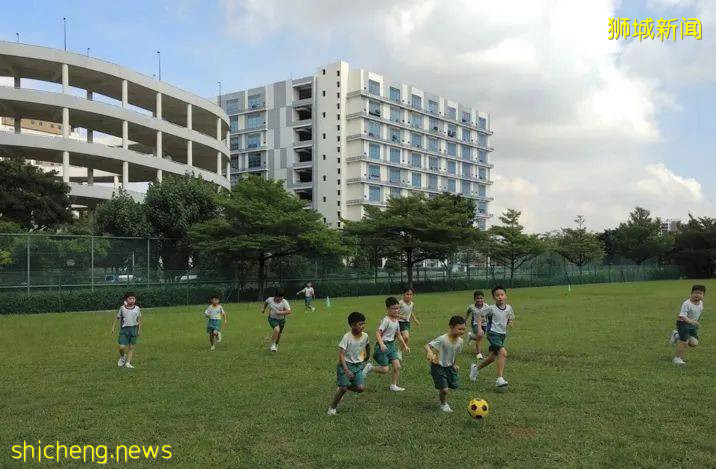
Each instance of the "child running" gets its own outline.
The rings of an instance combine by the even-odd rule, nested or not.
[[[492,296],[495,301],[495,305],[490,306],[486,314],[489,321],[487,335],[490,353],[486,359],[479,364],[472,363],[470,371],[470,379],[476,382],[480,370],[497,360],[497,375],[496,386],[499,388],[506,387],[509,383],[503,378],[507,355],[507,349],[503,346],[506,340],[507,328],[512,325],[514,318],[514,314],[511,306],[506,303],[506,289],[501,286],[495,286],[492,290]]]
[[[487,322],[485,315],[489,308],[489,306],[484,301],[484,293],[481,291],[475,291],[473,295],[474,303],[468,305],[465,317],[466,322],[471,324],[472,331],[469,335],[469,341],[474,339],[476,347],[476,358],[478,361],[483,359],[482,350],[482,340],[484,335],[487,331]]]
[[[311,282],[308,282],[305,287],[301,290],[297,292],[297,296],[304,295],[305,312],[306,311],[310,310],[315,312],[315,308],[312,304],[315,297],[315,290]]]
[[[277,347],[283,332],[285,326],[286,316],[291,314],[290,306],[287,300],[285,300],[283,291],[276,289],[274,296],[270,297],[265,300],[261,314],[265,313],[267,308],[269,308],[269,312],[268,321],[272,329],[272,343],[270,347],[270,352],[277,352]]]
[[[440,336],[425,345],[426,356],[430,364],[430,372],[433,378],[434,384],[439,393],[440,409],[445,412],[453,412],[447,401],[447,396],[450,389],[457,389],[459,384],[458,372],[459,368],[456,362],[457,354],[461,352],[463,343],[462,335],[464,334],[466,321],[462,316],[456,315],[449,320],[449,329],[447,333]]]
[[[139,307],[136,303],[137,298],[135,294],[131,292],[126,292],[124,296],[124,303],[120,308],[113,322],[111,332],[114,334],[118,321],[120,325],[118,340],[120,357],[117,363],[118,367],[123,367],[133,369],[132,360],[135,347],[140,334],[141,324],[141,312]]]
[[[367,365],[364,370],[365,376],[372,371],[382,374],[387,374],[389,370],[388,364],[392,365],[392,372],[390,390],[396,392],[404,391],[405,389],[397,385],[400,373],[401,364],[394,342],[397,337],[405,351],[409,352],[410,350],[399,331],[398,319],[400,314],[400,308],[398,300],[394,297],[389,297],[385,300],[386,310],[386,315],[382,320],[376,332],[376,337],[377,343],[374,351],[373,358],[378,366]]]
[[[222,340],[221,326],[223,317],[224,324],[228,324],[228,318],[226,313],[220,303],[220,298],[217,294],[210,297],[210,303],[205,311],[205,315],[208,319],[206,329],[209,336],[210,348],[211,352],[215,350],[215,343],[220,343]]]
[[[676,329],[671,333],[670,342],[676,345],[676,354],[672,361],[676,366],[682,366],[686,364],[683,358],[688,347],[696,347],[699,343],[698,338],[699,320],[703,311],[703,300],[706,289],[704,285],[693,285],[691,291],[690,297],[683,302],[676,323]]]
[[[338,345],[339,349],[338,362],[336,370],[337,378],[337,389],[332,402],[328,410],[328,415],[336,415],[337,407],[343,397],[348,390],[357,393],[362,393],[365,388],[364,384],[366,363],[370,356],[370,346],[368,333],[363,332],[366,319],[364,315],[359,312],[352,312],[348,317],[349,331],[345,333]]]
[[[398,321],[400,333],[405,343],[408,344],[410,335],[411,321],[414,320],[417,325],[421,325],[414,311],[414,304],[413,300],[414,292],[411,288],[405,288],[403,291],[403,298],[399,301],[400,313]],[[402,354],[399,350],[398,353],[399,359],[402,360]]]

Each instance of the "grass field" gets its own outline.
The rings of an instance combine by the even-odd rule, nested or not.
[[[716,461],[716,324],[708,304],[716,283],[708,280],[700,347],[687,353],[687,367],[672,366],[673,348],[665,342],[681,302],[689,295],[690,280],[623,284],[594,285],[510,290],[507,297],[517,316],[507,342],[509,354],[505,377],[511,382],[507,393],[494,390],[495,367],[485,368],[476,384],[466,378],[472,354],[465,352],[459,357],[461,387],[448,397],[456,413],[441,413],[421,346],[446,330],[449,315],[463,313],[472,292],[415,295],[416,311],[423,325],[413,328],[412,354],[406,354],[400,384],[408,389],[402,393],[388,392],[389,377],[370,374],[364,395],[347,395],[334,418],[325,414],[334,390],[338,340],[347,329],[345,318],[350,311],[359,310],[368,316],[367,331],[372,336],[384,310],[382,297],[335,298],[329,311],[321,301],[315,313],[304,313],[302,301],[295,299],[278,354],[268,352],[269,327],[257,304],[225,304],[230,322],[216,351],[209,352],[202,306],[144,310],[144,324],[132,371],[116,367],[116,336],[109,334],[113,312],[74,313],[0,317],[0,342],[3,346],[0,392],[0,467],[20,467],[9,448],[21,441],[72,444],[115,445],[171,445],[171,464],[183,467],[379,467],[508,466],[512,467],[577,466],[661,467],[672,466],[715,467]],[[465,409],[469,398],[484,397],[492,407],[484,422],[471,421]],[[131,468],[156,464],[138,459]]]

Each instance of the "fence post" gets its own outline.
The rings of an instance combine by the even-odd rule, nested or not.
[[[30,294],[30,235],[27,235],[26,246],[26,267],[27,271],[26,273],[27,295],[29,298]]]
[[[94,292],[94,236],[90,236],[91,244],[91,262],[90,271],[91,287],[91,291]]]
[[[147,238],[147,251],[146,255],[147,259],[147,270],[146,274],[147,280],[147,287],[151,286],[150,285],[150,238]]]

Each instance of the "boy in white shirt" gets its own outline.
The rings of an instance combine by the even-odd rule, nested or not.
[[[450,389],[457,389],[459,385],[458,370],[460,369],[456,363],[456,356],[461,352],[463,343],[462,335],[464,334],[466,327],[466,320],[462,316],[454,315],[449,322],[449,329],[447,333],[440,336],[425,345],[426,356],[430,364],[430,370],[434,383],[435,387],[439,392],[440,407],[443,412],[453,412],[447,401],[447,396]]]
[[[490,306],[484,302],[484,293],[481,291],[475,291],[473,295],[474,303],[468,305],[465,318],[467,322],[471,324],[472,333],[469,336],[469,340],[474,340],[476,344],[476,359],[481,360],[484,358],[482,354],[482,339],[487,331],[487,321],[485,316]]]
[[[141,324],[141,311],[138,305],[136,305],[136,295],[131,292],[126,292],[124,296],[124,303],[120,308],[113,322],[111,333],[114,333],[118,322],[120,326],[118,341],[120,357],[117,364],[119,367],[134,368],[131,362],[133,357],[134,349],[140,334]]]
[[[507,328],[511,326],[514,320],[514,314],[511,306],[506,303],[506,291],[504,287],[500,286],[495,286],[492,290],[492,294],[495,304],[490,307],[486,315],[489,321],[488,326],[487,338],[489,343],[489,356],[479,364],[471,364],[470,376],[471,380],[476,381],[480,370],[497,360],[497,375],[496,386],[499,388],[507,387],[508,383],[503,377],[507,355],[507,349],[503,346],[506,340]]]
[[[315,290],[311,282],[308,282],[305,287],[301,290],[297,292],[297,297],[304,293],[304,302],[306,311],[310,309],[311,311],[315,311],[315,307],[311,305],[315,296]]]
[[[373,357],[378,366],[367,365],[363,371],[366,376],[371,370],[381,374],[387,374],[389,370],[388,364],[392,365],[392,371],[391,382],[389,389],[396,392],[404,391],[405,389],[397,385],[400,373],[401,363],[395,344],[396,337],[399,340],[404,350],[409,352],[410,350],[399,331],[399,326],[398,321],[400,314],[400,308],[398,300],[394,297],[388,297],[385,302],[386,306],[386,315],[382,320],[376,332],[376,344]]]
[[[286,316],[291,314],[290,306],[287,300],[285,300],[283,291],[277,289],[273,297],[270,297],[265,300],[261,314],[265,314],[267,307],[269,310],[268,322],[272,329],[272,343],[270,347],[270,352],[277,352],[277,346],[282,335],[283,330],[285,326]]]
[[[400,309],[399,324],[399,331],[407,345],[409,342],[410,332],[412,321],[414,321],[416,325],[421,325],[414,310],[414,300],[413,302],[414,292],[412,288],[405,288],[403,291],[403,297],[399,302]],[[402,359],[402,354],[398,351],[399,359]]]
[[[210,350],[215,350],[215,342],[221,342],[222,338],[221,328],[222,324],[222,317],[224,321],[224,324],[228,324],[228,318],[220,302],[220,299],[218,295],[213,295],[210,299],[210,303],[205,311],[205,316],[208,318],[206,330],[209,335],[210,346]]]
[[[704,285],[694,285],[691,290],[691,294],[689,298],[682,303],[681,309],[677,317],[676,328],[672,333],[670,339],[671,343],[677,345],[675,357],[672,360],[675,365],[679,366],[686,365],[683,359],[687,347],[696,347],[698,344],[698,330],[700,325],[699,320],[703,311],[703,300],[706,289]]]
[[[339,359],[336,370],[337,378],[337,389],[332,402],[328,410],[328,415],[335,415],[337,407],[346,392],[351,391],[361,394],[365,388],[364,384],[365,376],[363,372],[370,355],[370,346],[368,334],[364,332],[365,316],[359,312],[352,312],[348,317],[348,322],[351,330],[344,335],[338,345],[339,349]]]

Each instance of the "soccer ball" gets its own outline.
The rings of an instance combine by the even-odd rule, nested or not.
[[[470,416],[475,419],[480,420],[487,416],[489,410],[489,406],[487,402],[483,399],[479,398],[474,398],[469,401],[467,410]]]

